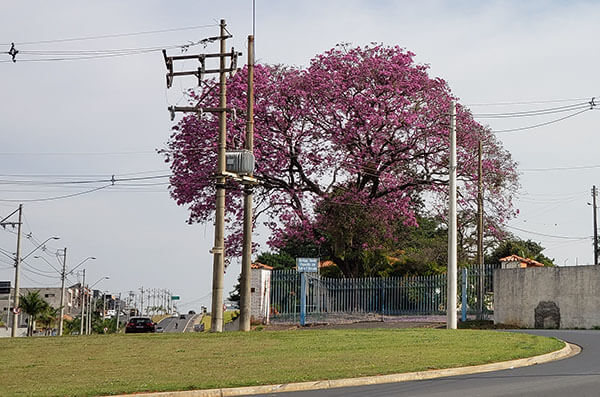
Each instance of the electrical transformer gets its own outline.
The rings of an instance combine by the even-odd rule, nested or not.
[[[230,151],[226,153],[226,171],[234,173],[240,175],[248,175],[254,173],[254,154],[247,150],[238,150],[236,151]]]

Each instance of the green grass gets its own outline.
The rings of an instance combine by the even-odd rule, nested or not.
[[[243,333],[233,332],[220,334],[200,333],[162,334],[122,334],[82,336],[0,339],[1,362],[0,396],[34,395],[39,396],[89,395],[215,388],[293,382],[407,372],[480,364],[536,355],[560,349],[564,344],[556,339],[523,334],[489,331],[422,329],[372,329],[368,330],[324,330],[270,331]]]

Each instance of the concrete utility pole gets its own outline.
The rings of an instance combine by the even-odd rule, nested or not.
[[[121,308],[121,293],[119,293],[119,294],[116,311],[116,327],[115,332],[118,333],[119,331],[120,312]]]
[[[225,254],[224,249],[225,199],[225,189],[226,179],[225,175],[226,167],[225,161],[226,153],[226,77],[224,72],[225,68],[226,36],[226,28],[225,20],[221,20],[220,27],[220,78],[219,87],[220,91],[219,106],[221,110],[219,113],[219,136],[217,169],[216,190],[216,203],[214,243],[213,252],[213,277],[212,296],[211,319],[211,332],[223,332],[223,302],[224,258]]]
[[[592,189],[593,203],[593,214],[594,240],[593,245],[594,243],[594,264],[598,266],[598,240],[597,217],[597,207],[596,200],[597,192],[595,184]]]
[[[140,301],[140,315],[143,315],[144,313],[144,287],[142,286],[140,290],[141,294]]]
[[[226,95],[226,74],[237,71],[237,58],[240,54],[232,49],[230,53],[226,53],[226,40],[233,37],[227,33],[225,19],[220,20],[220,35],[206,39],[210,41],[220,40],[220,52],[216,54],[166,56],[166,50],[162,51],[168,71],[167,76],[167,87],[170,88],[174,77],[179,76],[196,76],[200,85],[205,73],[219,73],[219,87],[220,91],[219,102],[219,107],[201,107],[203,98],[194,106],[185,107],[175,106],[168,107],[173,120],[175,112],[214,113],[219,113],[219,127],[217,171],[215,176],[216,182],[215,228],[214,245],[211,251],[213,255],[213,273],[211,323],[211,332],[223,332],[223,287],[225,255],[224,248],[225,202],[225,191],[226,177],[236,175],[226,172],[226,113],[234,110],[227,108]],[[173,65],[174,60],[187,60],[196,59],[201,63],[197,70],[190,71],[174,72]],[[205,69],[205,62],[206,58],[220,58],[220,64],[219,69]],[[231,57],[231,66],[226,68],[225,61],[227,57]]]
[[[244,182],[244,207],[243,230],[243,245],[241,275],[240,288],[240,316],[239,331],[250,331],[251,319],[251,258],[252,252],[253,206],[253,184],[250,182]],[[254,111],[254,36],[248,36],[247,99],[247,115],[245,145],[245,149],[253,153]]]
[[[106,306],[106,293],[107,292],[103,291],[103,307],[102,318],[103,322],[105,320]]]
[[[64,300],[65,294],[65,285],[66,273],[67,253],[67,249],[65,246],[63,253],[63,264],[61,274],[61,290],[60,309],[59,332],[59,336],[63,336],[64,309],[65,299]]]
[[[449,181],[449,205],[448,228],[448,256],[447,279],[447,329],[457,329],[457,234],[456,197],[456,176],[457,172],[456,163],[456,104],[454,100],[451,103],[450,143]]]
[[[18,211],[18,226],[17,241],[15,261],[15,285],[14,289],[13,310],[13,321],[11,331],[11,337],[16,337],[16,334],[18,327],[20,296],[19,297],[20,291],[20,273],[21,251],[22,219],[22,204],[20,204]]]
[[[85,312],[86,299],[85,286],[85,269],[83,269],[83,276],[80,290],[82,291],[81,296],[81,312],[80,331],[80,335],[83,335],[84,328]]]
[[[482,141],[479,139],[478,152],[478,186],[477,209],[477,264],[479,268],[479,283],[477,305],[477,318],[481,321],[483,318],[485,281],[484,262],[483,240],[484,238],[483,198],[483,181],[482,158],[483,154]]]
[[[87,321],[86,322],[86,334],[89,335],[91,334],[92,319],[92,315],[94,308],[94,304],[93,295],[92,297],[93,292],[91,288],[89,288],[88,301]]]

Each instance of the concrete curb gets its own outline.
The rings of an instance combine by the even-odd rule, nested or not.
[[[565,342],[565,347],[557,351],[538,356],[502,362],[465,367],[423,371],[407,373],[340,379],[269,385],[214,389],[181,391],[165,392],[135,393],[135,397],[221,397],[238,396],[284,392],[316,390],[345,387],[360,386],[421,380],[452,376],[481,373],[523,367],[546,363],[570,357],[578,354],[582,351],[579,346]]]

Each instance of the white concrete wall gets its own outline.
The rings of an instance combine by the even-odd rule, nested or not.
[[[535,309],[542,302],[554,302],[560,311],[560,328],[591,328],[600,325],[600,266],[575,266],[571,267],[549,267],[510,269],[497,269],[494,274],[494,322],[531,328],[535,328]]]
[[[251,269],[251,318],[253,322],[268,323],[269,319],[270,301],[270,290],[271,270],[263,269]]]

